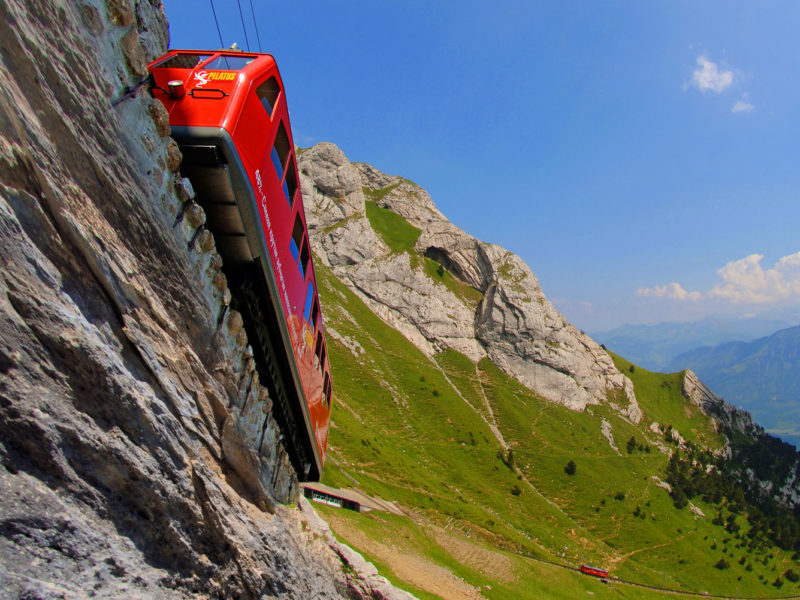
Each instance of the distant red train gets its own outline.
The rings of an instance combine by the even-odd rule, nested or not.
[[[585,574],[590,575],[604,579],[607,579],[609,575],[607,570],[600,568],[591,566],[587,564],[581,564],[580,571]]]
[[[183,154],[181,173],[190,179],[214,236],[234,300],[234,307],[242,313],[261,381],[268,386],[291,460],[301,481],[319,479],[325,461],[332,391],[330,369],[292,137],[284,87],[274,58],[267,54],[232,51],[173,50],[149,64],[153,93],[167,109],[172,132]]]

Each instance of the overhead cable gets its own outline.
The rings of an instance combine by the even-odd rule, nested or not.
[[[219,37],[220,43],[220,49],[224,48],[225,47],[221,33],[216,13],[214,7],[213,0],[209,0],[211,5],[211,7],[215,22]]]
[[[242,10],[240,0],[237,0],[238,10],[239,8],[240,17],[244,33],[247,50],[249,53],[250,49],[249,42],[248,38]]]
[[[258,46],[258,51],[261,52],[262,48],[258,27],[256,16],[253,8],[253,4],[252,0],[250,0],[251,13],[253,18],[253,21],[257,38]]]

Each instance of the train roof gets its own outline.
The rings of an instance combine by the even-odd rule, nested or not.
[[[211,50],[195,49],[172,49],[148,65],[148,69],[161,68],[178,68],[192,70],[197,69],[231,71],[249,71],[253,70],[260,71],[267,69],[277,69],[277,64],[272,54],[264,53],[246,52],[230,49]]]

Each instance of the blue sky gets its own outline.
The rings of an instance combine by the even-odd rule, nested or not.
[[[593,332],[627,323],[691,320],[711,315],[749,315],[780,307],[800,305],[800,62],[800,2],[664,1],[415,2],[361,1],[278,3],[259,0],[214,0],[224,44],[247,47],[238,6],[243,8],[250,48],[257,50],[251,3],[263,50],[276,56],[286,86],[295,141],[304,147],[324,140],[336,143],[351,160],[369,162],[387,173],[402,175],[425,187],[446,217],[469,233],[517,252],[533,269],[549,299],[578,327]],[[173,47],[216,48],[220,43],[209,0],[164,0]]]

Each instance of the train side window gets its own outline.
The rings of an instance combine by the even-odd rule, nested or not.
[[[324,344],[323,344],[321,349],[320,356],[320,361],[321,369],[324,369],[325,362],[326,356],[326,349]]]
[[[280,90],[280,88],[275,78],[276,77],[270,77],[266,82],[262,84],[256,89],[256,93],[267,112],[268,116],[271,118]]]
[[[304,279],[308,269],[310,258],[310,254],[308,241],[304,238],[300,255],[299,268]]]
[[[199,64],[212,56],[211,54],[177,54],[156,65],[156,67],[163,68],[169,68],[192,69]]]
[[[307,322],[310,318],[310,314],[314,298],[314,289],[313,282],[309,282],[306,299],[304,311],[304,318]]]
[[[290,243],[290,250],[294,258],[297,263],[302,277],[305,278],[308,268],[310,257],[309,245],[305,235],[305,231],[299,212],[296,216]]]
[[[319,305],[318,300],[316,303],[315,301],[312,311],[310,324],[312,329],[316,326],[319,315]]]
[[[273,147],[271,154],[271,159],[277,175],[280,180],[283,172],[282,170],[282,166],[280,158],[277,149]]]
[[[288,169],[286,173],[283,189],[290,206],[292,205],[297,188],[297,180],[296,176],[294,158],[290,156],[290,161]]]
[[[315,327],[315,320],[317,312],[317,304],[316,299],[312,305],[308,322],[309,328],[313,331]]]
[[[283,121],[279,125],[273,147],[272,157],[279,179],[282,180],[284,171],[285,171],[291,148],[289,144],[289,139],[284,126]]]
[[[324,399],[324,403],[327,409],[330,407],[331,399],[331,386],[329,374],[325,372],[325,377],[323,387]]]
[[[323,366],[322,357],[323,341],[323,337],[320,332],[317,336],[315,347],[315,358],[316,368],[321,371]]]
[[[300,250],[302,246],[304,230],[303,224],[299,214],[299,212],[296,216],[291,239],[290,242],[290,250],[296,262],[300,256]]]

